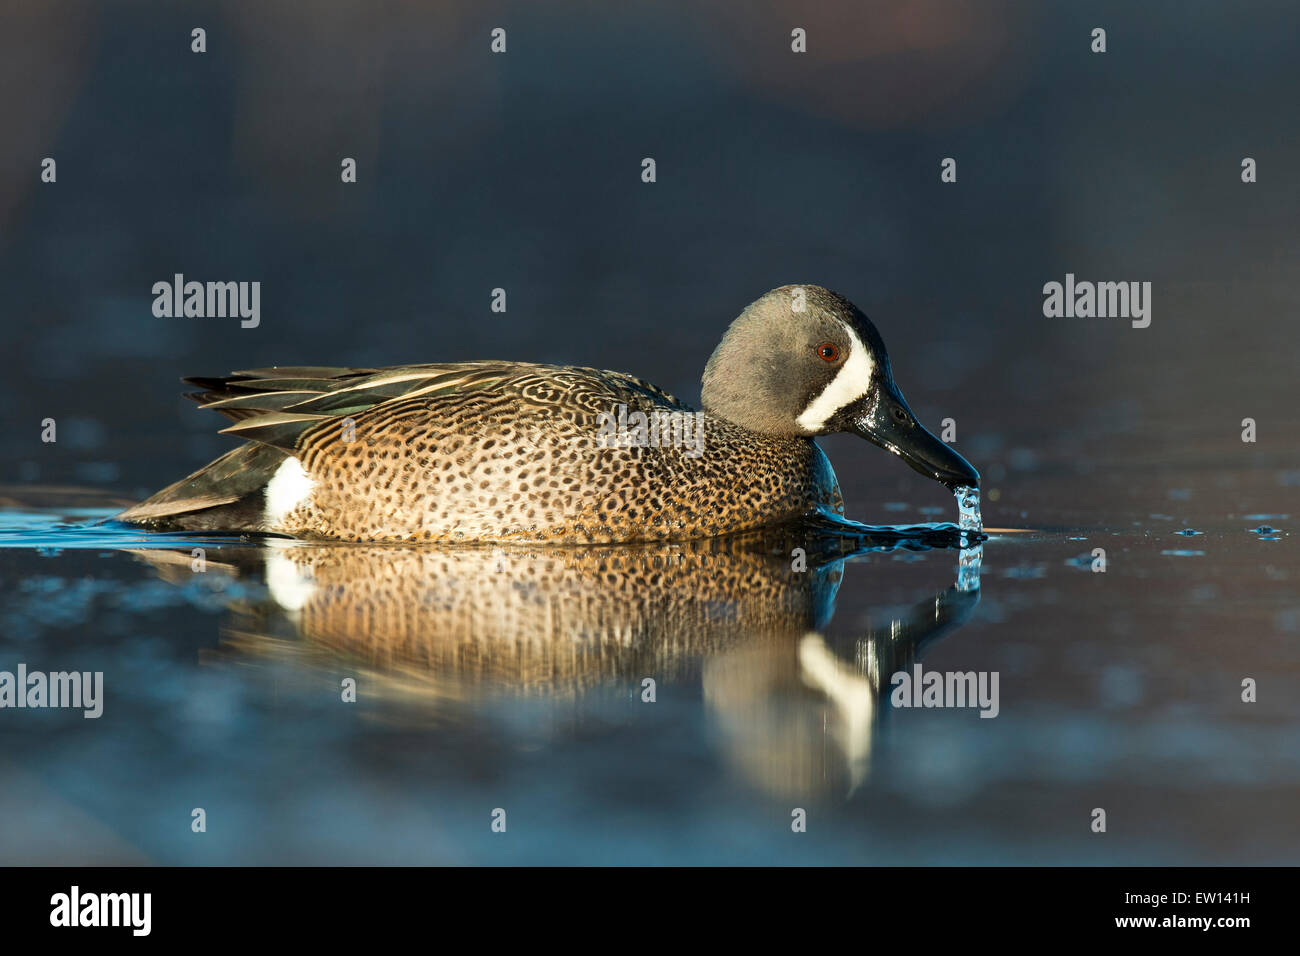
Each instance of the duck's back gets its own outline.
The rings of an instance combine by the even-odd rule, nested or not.
[[[691,409],[660,389],[620,372],[503,362],[477,362],[382,369],[260,369],[219,379],[191,379],[206,390],[194,397],[237,421],[225,431],[250,439],[249,443],[120,516],[172,527],[264,531],[357,540],[606,542],[711,536],[787,521],[820,506],[839,507],[838,489],[826,458],[808,438],[764,436]]]

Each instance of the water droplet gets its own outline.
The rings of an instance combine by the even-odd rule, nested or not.
[[[977,547],[964,549],[959,552],[959,561],[957,585],[958,590],[965,592],[978,590],[980,586],[980,576],[982,561],[982,545]]]
[[[958,486],[954,491],[959,509],[959,528],[964,531],[971,531],[982,532],[982,516],[980,506],[980,494],[977,488],[966,486]]]

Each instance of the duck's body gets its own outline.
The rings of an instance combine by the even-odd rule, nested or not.
[[[236,421],[227,431],[249,442],[118,516],[122,520],[161,528],[253,532],[368,541],[593,543],[709,537],[784,523],[823,509],[843,512],[838,483],[814,435],[855,430],[946,485],[977,484],[975,469],[916,423],[893,382],[883,343],[865,316],[836,294],[812,286],[778,288],[753,304],[732,325],[704,371],[703,410],[696,412],[656,387],[620,372],[506,362],[477,362],[368,369],[305,367],[261,369],[190,381],[204,390],[190,397]]]
[[[189,530],[235,530],[372,541],[527,541],[579,543],[707,537],[795,519],[821,507],[842,511],[837,481],[825,456],[809,437],[761,435],[689,407],[654,386],[617,372],[497,361],[378,369],[280,368],[243,371],[221,379],[191,379],[208,390],[191,397],[237,421],[228,431],[253,441],[120,515],[121,520]],[[656,445],[640,445],[651,438],[651,422],[664,427]],[[644,436],[637,431],[637,412],[647,416]]]

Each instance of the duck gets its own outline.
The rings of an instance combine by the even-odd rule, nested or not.
[[[182,380],[200,389],[186,396],[233,422],[221,431],[244,443],[115,517],[120,522],[161,530],[246,533],[370,542],[599,544],[708,538],[782,525],[817,516],[844,517],[839,481],[815,438],[834,433],[856,433],[949,489],[979,488],[979,474],[965,458],[920,425],[894,381],[885,344],[871,320],[845,297],[817,285],[785,285],[763,294],[733,319],[704,368],[699,411],[657,387],[624,372],[508,361],[474,361],[373,368],[278,366]]]

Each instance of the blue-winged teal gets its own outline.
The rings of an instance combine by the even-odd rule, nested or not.
[[[734,320],[705,368],[699,414],[651,384],[619,372],[496,361],[420,365],[380,369],[280,367],[186,380],[203,390],[189,396],[236,422],[224,430],[248,442],[117,517],[125,521],[172,529],[264,532],[355,540],[607,542],[713,536],[787,522],[824,508],[842,512],[838,482],[813,436],[852,431],[900,457],[916,470],[950,487],[979,485],[971,464],[919,425],[892,379],[886,348],[872,323],[845,298],[816,286],[786,286],[765,294]]]

